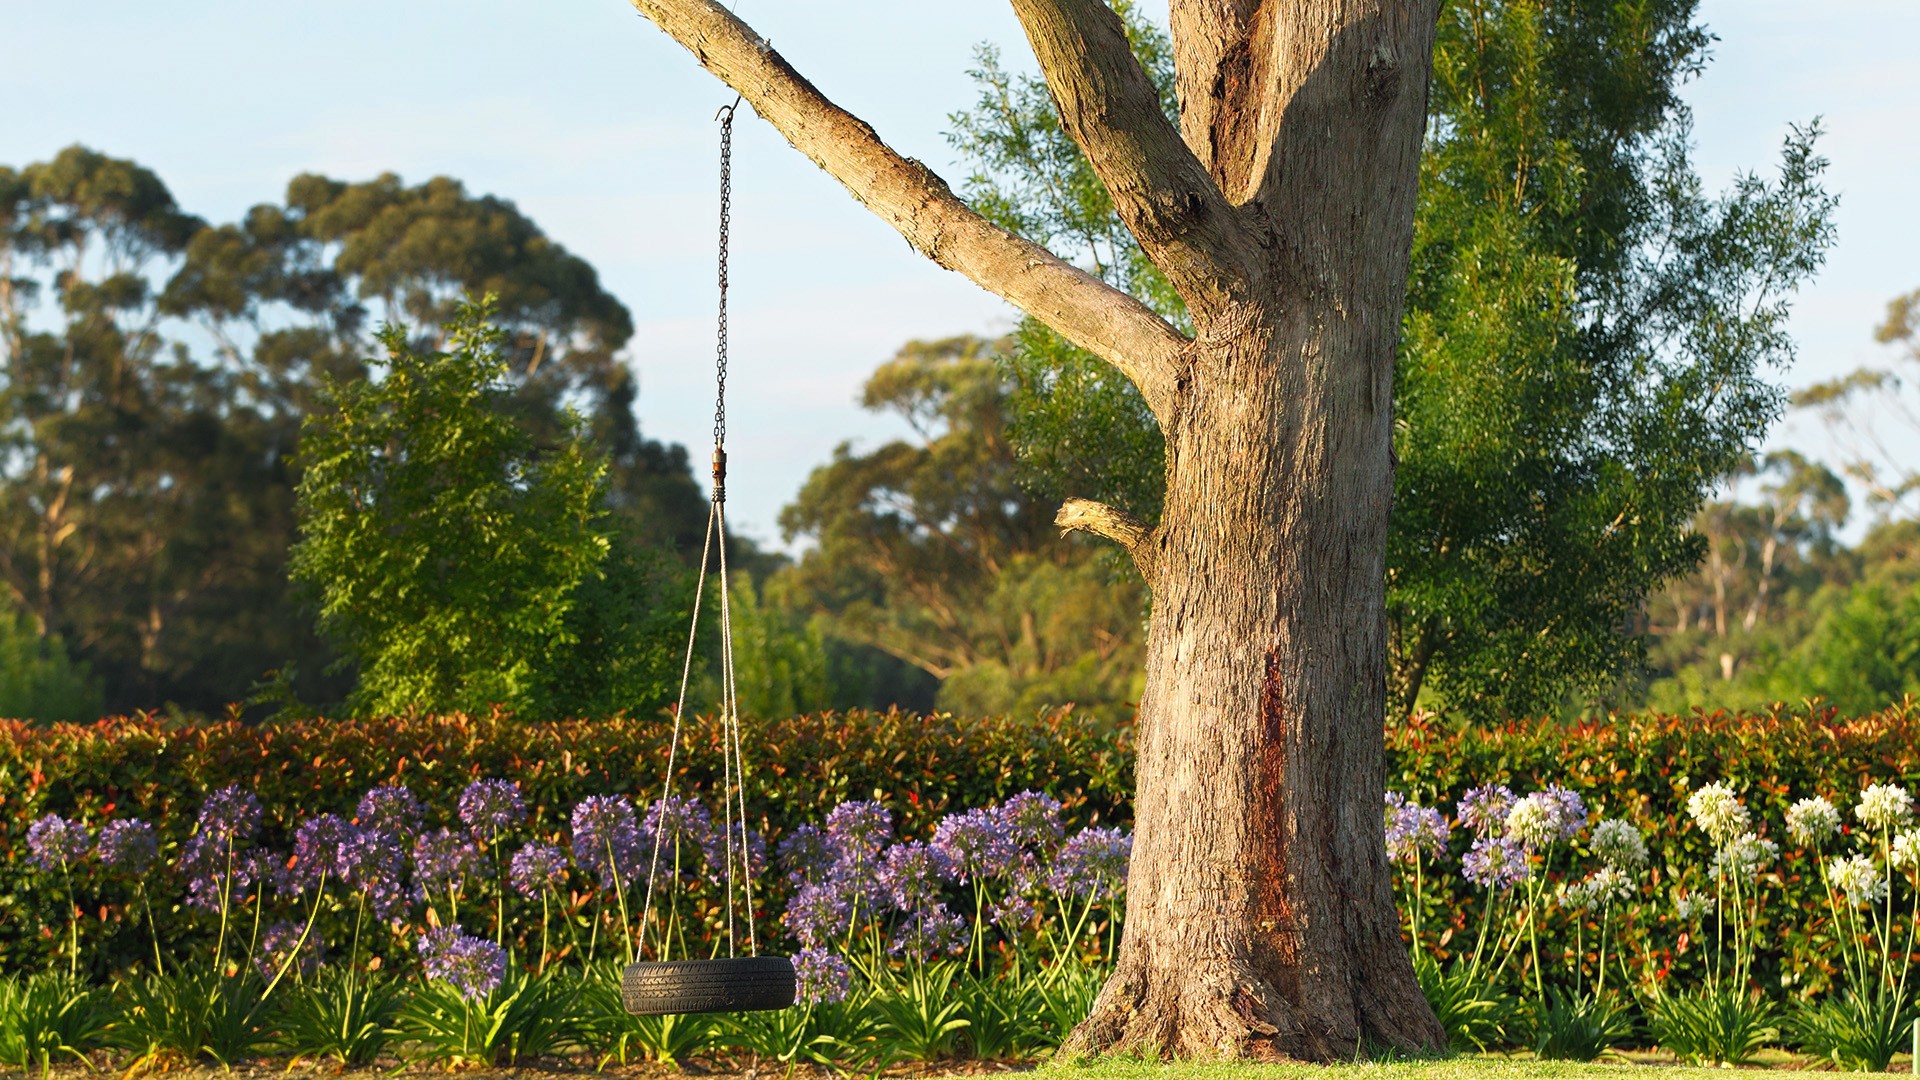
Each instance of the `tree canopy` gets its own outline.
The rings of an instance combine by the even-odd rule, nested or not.
[[[905,419],[917,437],[858,452],[844,442],[829,463],[816,469],[780,519],[787,540],[805,537],[814,544],[779,580],[796,604],[827,614],[826,630],[843,641],[871,647],[938,680],[937,707],[971,715],[1029,711],[1070,702],[1109,713],[1137,699],[1143,598],[1136,582],[1055,529],[1052,509],[1019,484],[1003,418],[1008,387],[999,356],[1007,343],[966,337],[908,344],[868,378],[861,404]]]
[[[1795,130],[1772,180],[1745,174],[1719,196],[1705,192],[1688,159],[1690,120],[1677,88],[1704,68],[1709,35],[1695,21],[1695,3],[1551,5],[1515,0],[1442,7],[1395,397],[1395,494],[1388,552],[1390,679],[1397,710],[1423,702],[1474,716],[1536,712],[1605,687],[1639,662],[1642,641],[1630,631],[1641,603],[1663,581],[1696,565],[1704,548],[1689,526],[1711,488],[1746,456],[1783,404],[1775,375],[1794,355],[1785,325],[1789,294],[1817,268],[1832,237],[1832,198],[1821,188],[1814,127]],[[1009,72],[983,50],[975,109],[954,118],[954,143],[976,166],[966,194],[1000,223],[1075,254],[1094,271],[1180,320],[1182,309],[1120,225],[1106,192],[1061,126],[1044,82]],[[1010,437],[1042,491],[1094,495],[1152,519],[1159,511],[1164,476],[1161,439],[1143,400],[1126,380],[1029,318],[1017,333]],[[1172,113],[1169,44],[1125,5],[1132,45]]]
[[[697,544],[706,509],[683,450],[643,438],[633,416],[634,378],[617,356],[632,336],[632,319],[585,261],[563,249],[506,199],[472,195],[444,176],[413,187],[390,175],[356,184],[308,174],[292,180],[282,201],[261,203],[234,223],[210,224],[183,210],[151,169],[76,146],[44,162],[0,170],[0,440],[0,581],[40,634],[55,634],[101,678],[107,709],[164,705],[215,712],[268,670],[297,669],[301,694],[336,702],[351,688],[347,677],[322,678],[336,657],[287,583],[286,553],[294,538],[295,449],[321,384],[364,378],[375,322],[390,321],[418,351],[440,347],[444,324],[461,294],[496,292],[508,391],[502,402],[538,446],[566,440],[573,410],[608,461],[606,503],[631,545]]]

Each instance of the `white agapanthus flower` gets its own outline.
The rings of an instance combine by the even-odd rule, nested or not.
[[[1733,841],[1747,831],[1750,819],[1747,808],[1740,802],[1731,788],[1723,782],[1714,782],[1699,789],[1689,797],[1687,807],[1689,815],[1717,844],[1725,845]]]
[[[1796,801],[1788,810],[1785,817],[1787,832],[1790,839],[1803,847],[1816,847],[1839,832],[1841,824],[1841,815],[1837,808],[1825,798],[1816,796]]]
[[[1920,868],[1920,829],[1910,828],[1897,835],[1892,842],[1890,850],[1891,861],[1895,868],[1911,870]]]
[[[1682,921],[1694,921],[1712,910],[1713,902],[1710,896],[1698,892],[1694,893],[1676,895],[1674,899],[1675,916]]]
[[[1754,876],[1771,864],[1778,854],[1778,844],[1750,832],[1743,834],[1724,844],[1714,857],[1711,868],[1716,877],[1723,875]]]
[[[1610,904],[1626,902],[1633,897],[1635,890],[1633,879],[1626,874],[1611,867],[1602,867],[1581,882],[1564,884],[1560,887],[1560,903],[1569,910],[1590,911],[1603,908]]]
[[[1521,842],[1530,848],[1547,847],[1560,837],[1559,808],[1551,798],[1543,793],[1536,792],[1519,799],[1509,811],[1505,823],[1506,835]]]
[[[1860,854],[1850,856],[1836,857],[1827,864],[1828,878],[1833,887],[1844,893],[1849,902],[1857,905],[1877,903],[1887,897],[1887,883],[1871,858]]]
[[[1894,784],[1874,784],[1865,789],[1855,810],[1855,816],[1862,824],[1874,829],[1893,828],[1902,825],[1913,815],[1913,798],[1905,788]]]
[[[1629,872],[1642,870],[1648,862],[1648,850],[1641,832],[1629,822],[1619,819],[1604,819],[1594,826],[1591,843],[1593,851],[1609,868]]]

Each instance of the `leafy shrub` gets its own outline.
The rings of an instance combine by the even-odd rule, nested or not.
[[[54,1062],[66,1059],[84,1060],[87,1054],[104,1045],[110,1011],[105,1006],[104,993],[65,973],[46,973],[21,979],[0,979],[0,1064],[24,1069],[36,1066],[47,1073]]]
[[[369,1065],[389,1044],[402,988],[395,980],[342,967],[322,968],[280,1004],[279,1031],[272,1041],[273,1048],[294,1058],[329,1058],[348,1068]]]
[[[509,966],[498,985],[475,996],[439,978],[414,987],[397,1012],[396,1034],[405,1044],[408,1058],[446,1065],[506,1065],[558,1053],[574,1041],[573,1001],[557,971],[533,975]]]
[[[37,725],[0,720],[0,971],[43,969],[67,943],[41,935],[40,927],[69,925],[64,895],[26,862],[26,833],[33,820],[52,811],[97,825],[110,816],[141,816],[159,827],[162,866],[176,862],[193,829],[194,813],[208,792],[237,784],[255,793],[268,812],[261,843],[285,851],[300,817],[326,812],[351,816],[360,793],[380,783],[407,782],[434,817],[451,820],[464,785],[478,777],[512,777],[525,796],[534,833],[561,832],[570,809],[589,794],[626,793],[651,801],[658,794],[669,731],[662,723],[624,718],[547,723],[518,722],[505,714],[353,720],[302,719],[258,726],[229,721],[196,723],[143,714],[84,724]],[[816,821],[846,798],[881,798],[906,830],[921,833],[954,807],[980,806],[1030,787],[1059,797],[1069,817],[1089,823],[1124,822],[1130,814],[1131,733],[1062,710],[1031,718],[969,719],[901,713],[821,713],[769,722],[743,719],[750,815],[776,838],[791,822]],[[127,968],[157,950],[142,921],[136,883],[76,877],[76,886],[106,904],[92,903],[79,931],[97,974]],[[674,788],[715,805],[720,756],[717,725],[688,721]],[[214,933],[208,921],[163,919],[159,952],[188,952]],[[322,929],[338,940],[332,914],[322,913]],[[368,946],[385,956],[399,945],[376,940]],[[567,925],[557,904],[555,930]]]
[[[122,983],[112,1033],[114,1044],[133,1053],[137,1062],[169,1061],[188,1062],[207,1060],[226,1066],[251,1055],[274,1036],[259,1008],[264,986],[246,969],[233,976],[194,970],[156,974]]]
[[[1619,715],[1568,722],[1531,719],[1482,728],[1457,728],[1425,715],[1387,730],[1388,786],[1432,806],[1451,807],[1473,786],[1503,782],[1518,790],[1558,783],[1579,792],[1598,815],[1632,820],[1646,835],[1650,855],[1647,887],[1658,895],[1674,888],[1676,873],[1712,862],[1713,839],[1688,825],[1686,802],[1693,791],[1710,782],[1727,781],[1761,821],[1782,822],[1791,803],[1808,795],[1851,795],[1875,780],[1920,785],[1920,700],[1877,713],[1846,718],[1827,708],[1785,707],[1758,714]],[[1756,984],[1818,993],[1833,985],[1842,965],[1829,920],[1806,913],[1824,911],[1827,903],[1813,853],[1785,843],[1753,933],[1752,979]],[[1657,979],[1698,980],[1708,972],[1700,935],[1670,908],[1649,908],[1621,917],[1614,929],[1617,950],[1629,971]],[[1421,881],[1421,909],[1443,914],[1443,925],[1429,928],[1445,960],[1472,946],[1470,923],[1480,908],[1473,888],[1456,874],[1433,874]],[[1555,956],[1576,955],[1570,926],[1542,927],[1541,952]]]

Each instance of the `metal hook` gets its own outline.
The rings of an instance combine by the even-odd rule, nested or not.
[[[730,118],[743,99],[743,95],[737,95],[735,101],[731,104],[722,108],[716,112],[714,119],[719,120],[724,116]]]

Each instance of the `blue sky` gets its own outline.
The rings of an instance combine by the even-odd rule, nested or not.
[[[716,110],[734,96],[621,0],[272,3],[203,0],[161,5],[113,0],[7,1],[0,23],[0,93],[11,105],[0,127],[0,162],[19,166],[78,142],[155,168],[189,211],[220,221],[282,195],[288,178],[307,170],[355,180],[394,170],[413,183],[439,173],[515,201],[552,236],[593,263],[637,319],[629,359],[640,375],[642,429],[706,455],[711,406]],[[930,265],[758,120],[742,115],[736,140],[730,515],[746,533],[777,541],[777,511],[841,440],[871,445],[901,430],[854,404],[861,379],[907,339],[1006,329],[1012,310],[968,282]],[[1841,194],[1839,241],[1821,278],[1799,298],[1793,326],[1802,359],[1785,381],[1798,386],[1886,358],[1870,334],[1891,295],[1920,286],[1920,219],[1913,206],[1920,165],[1920,8],[1893,0],[1706,0],[1701,17],[1720,38],[1707,74],[1689,88],[1702,176],[1717,188],[1742,169],[1770,171],[1787,124],[1823,116],[1832,187]],[[896,148],[960,180],[944,136],[947,115],[972,101],[967,71],[976,43],[992,41],[1021,63],[1029,56],[1009,6],[997,0],[905,4],[894,0],[738,1],[735,9],[837,102],[866,119]],[[1790,420],[1775,437],[1818,448],[1818,424]]]

